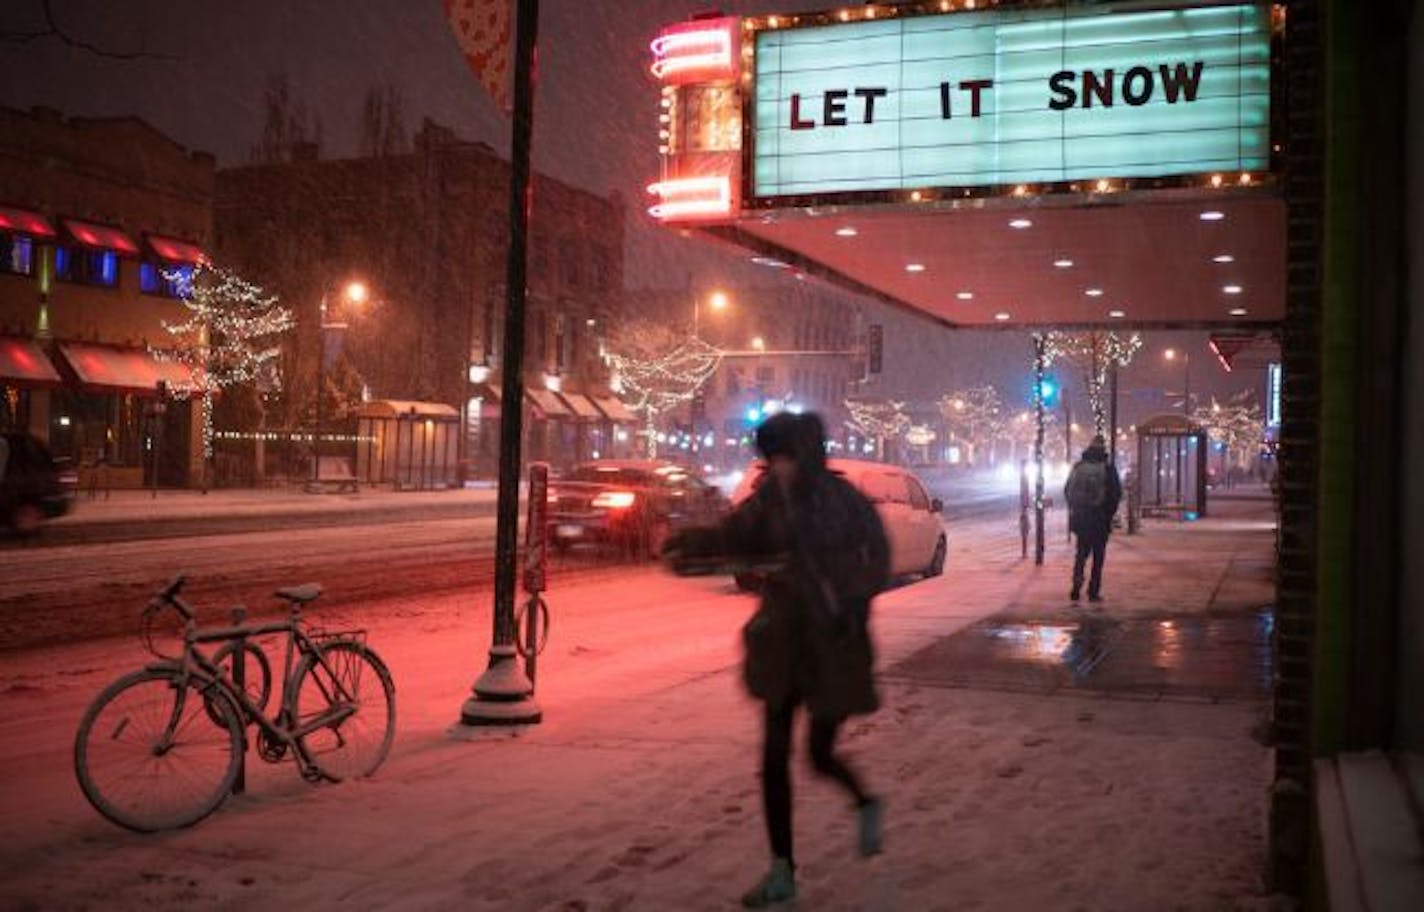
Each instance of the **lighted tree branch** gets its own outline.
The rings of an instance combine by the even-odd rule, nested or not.
[[[213,451],[213,397],[220,391],[233,385],[264,380],[279,386],[281,378],[269,369],[280,351],[274,339],[294,326],[291,311],[278,305],[278,299],[227,270],[205,265],[166,272],[166,277],[177,285],[188,313],[182,322],[162,324],[177,344],[171,349],[151,348],[157,359],[178,363],[187,368],[189,380],[171,389],[176,397],[200,399],[203,422],[203,459],[210,459]]]
[[[984,385],[946,394],[938,400],[937,405],[947,430],[954,442],[964,445],[967,449],[966,462],[976,465],[981,450],[991,446],[1003,433],[1005,424],[1004,407],[998,391],[992,386]]]
[[[1108,418],[1104,392],[1111,369],[1127,366],[1142,345],[1141,336],[1135,333],[1124,335],[1112,332],[1089,331],[1077,333],[1048,332],[1045,336],[1047,357],[1050,364],[1059,358],[1067,361],[1083,371],[1096,434],[1108,435]]]
[[[119,60],[179,60],[177,56],[146,51],[114,51],[73,36],[60,25],[52,7],[52,0],[39,0],[39,4],[45,23],[45,28],[31,31],[0,31],[0,39],[13,43],[22,44],[49,38],[54,39],[70,47],[87,52],[101,58]]]
[[[648,457],[656,456],[656,424],[659,417],[691,399],[719,367],[722,352],[697,338],[679,335],[660,324],[643,321],[632,321],[619,328],[613,335],[604,351],[604,359],[612,371],[612,385],[630,407],[643,416]]]
[[[1209,438],[1223,445],[1230,464],[1237,466],[1247,466],[1259,451],[1264,438],[1264,421],[1261,409],[1252,392],[1248,390],[1236,394],[1223,404],[1213,397],[1210,405],[1198,408],[1193,414],[1193,419],[1207,430]]]

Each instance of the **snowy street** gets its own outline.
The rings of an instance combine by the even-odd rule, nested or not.
[[[544,724],[516,732],[465,730],[454,723],[490,642],[489,597],[414,594],[349,611],[313,606],[308,617],[323,627],[361,625],[394,672],[399,734],[391,757],[373,779],[339,785],[307,786],[289,763],[267,768],[249,753],[248,789],[191,830],[144,837],[118,830],[87,806],[74,781],[70,745],[83,707],[111,678],[148,660],[133,636],[7,653],[0,677],[0,752],[5,770],[0,892],[9,907],[262,907],[547,910],[729,908],[766,861],[755,770],[759,710],[740,691],[737,634],[753,604],[720,579],[679,580],[643,565],[612,570],[552,589],[553,631],[538,673]],[[1017,536],[997,519],[968,521],[953,535],[946,576],[897,588],[875,603],[884,709],[847,727],[846,753],[888,801],[887,855],[867,862],[854,858],[853,818],[832,790],[796,762],[798,856],[803,909],[1259,909],[1270,752],[1251,737],[1265,707],[1260,696],[1218,698],[1188,672],[1221,656],[1212,638],[1169,640],[1143,667],[1182,671],[1189,686],[1167,693],[1118,684],[1050,689],[938,683],[933,651],[971,636],[985,620],[1021,618],[1043,630],[1081,630],[1087,621],[1064,600],[1068,552],[1052,525],[1047,566],[1020,561]],[[1140,537],[1115,537],[1109,555],[1105,622],[1126,624],[1171,616],[1179,626],[1263,605],[1273,538],[1267,503],[1245,499],[1196,524],[1151,524]],[[1067,662],[1065,649],[1043,636],[1024,668]]]

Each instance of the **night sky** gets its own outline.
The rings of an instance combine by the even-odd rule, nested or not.
[[[107,59],[49,37],[0,45],[0,104],[17,108],[46,105],[77,116],[138,115],[186,146],[215,153],[220,167],[244,163],[262,128],[262,93],[274,76],[286,76],[295,100],[319,116],[323,158],[355,155],[361,104],[369,87],[393,85],[402,96],[409,134],[427,117],[454,128],[462,138],[484,141],[504,153],[508,148],[508,123],[470,74],[437,0],[125,0],[53,0],[58,24],[73,37],[116,53],[144,52],[155,56],[129,60]],[[745,255],[657,227],[645,214],[646,186],[659,173],[656,146],[657,93],[648,69],[647,44],[661,26],[709,8],[696,0],[545,0],[542,6],[534,149],[536,168],[600,195],[618,191],[629,203],[626,279],[629,288],[683,287],[691,273],[696,285],[749,289],[791,279],[747,263]],[[1028,393],[1029,341],[1019,333],[927,331],[925,321],[871,305],[867,312],[886,323],[886,358],[897,369],[878,384],[882,394],[925,399],[975,383],[994,382],[1010,397]],[[1193,389],[1221,392],[1262,385],[1260,370],[1225,375],[1210,356],[1201,334],[1154,333],[1123,387],[1180,386],[1180,369],[1159,357],[1166,345],[1193,345]],[[40,0],[9,0],[0,7],[0,33],[22,33],[45,29]],[[742,13],[816,9],[824,3],[723,3],[724,12]],[[1139,397],[1146,411],[1161,403],[1149,395]],[[1138,408],[1129,400],[1124,417],[1134,421]]]

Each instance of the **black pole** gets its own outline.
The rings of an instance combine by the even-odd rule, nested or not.
[[[1116,468],[1117,462],[1118,416],[1119,381],[1118,376],[1119,366],[1115,360],[1110,367],[1110,404],[1108,433],[1110,441],[1110,455],[1111,463]]]
[[[529,215],[532,207],[531,164],[535,48],[537,38],[538,0],[517,0],[514,101],[509,208],[510,230],[506,274],[506,304],[502,366],[502,400],[498,478],[493,634],[488,668],[473,687],[475,695],[461,709],[464,724],[517,724],[538,722],[542,714],[530,698],[533,689],[516,661],[514,611],[517,556],[518,492],[521,458],[524,336]]]
[[[1036,477],[1035,482],[1035,565],[1044,564],[1045,546],[1045,518],[1044,497],[1045,493],[1044,456],[1045,416],[1043,394],[1043,383],[1047,365],[1045,338],[1041,335],[1034,335],[1034,401],[1036,421],[1035,450]]]

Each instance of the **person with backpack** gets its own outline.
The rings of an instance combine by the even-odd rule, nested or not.
[[[1076,602],[1080,599],[1086,561],[1092,556],[1091,574],[1088,581],[1088,597],[1090,602],[1100,602],[1104,558],[1113,520],[1122,496],[1122,486],[1115,466],[1109,461],[1104,438],[1097,434],[1072,469],[1065,485],[1064,495],[1069,509],[1069,529],[1077,537],[1070,598]]]
[[[863,857],[879,853],[882,843],[883,805],[837,755],[835,747],[840,728],[849,716],[874,712],[880,704],[872,675],[874,653],[867,626],[871,599],[889,583],[889,544],[875,508],[851,484],[826,468],[824,425],[817,416],[781,413],[766,420],[757,430],[755,445],[767,464],[766,476],[753,493],[716,527],[685,530],[672,537],[664,551],[672,569],[680,573],[707,572],[716,562],[773,566],[762,587],[759,607],[744,628],[743,679],[750,692],[763,703],[762,794],[772,858],[770,870],[741,898],[744,906],[757,909],[796,898],[792,827],[792,796],[789,769],[793,721],[798,707],[805,706],[810,715],[809,750],[814,771],[837,782],[853,801],[858,819],[858,848]]]

